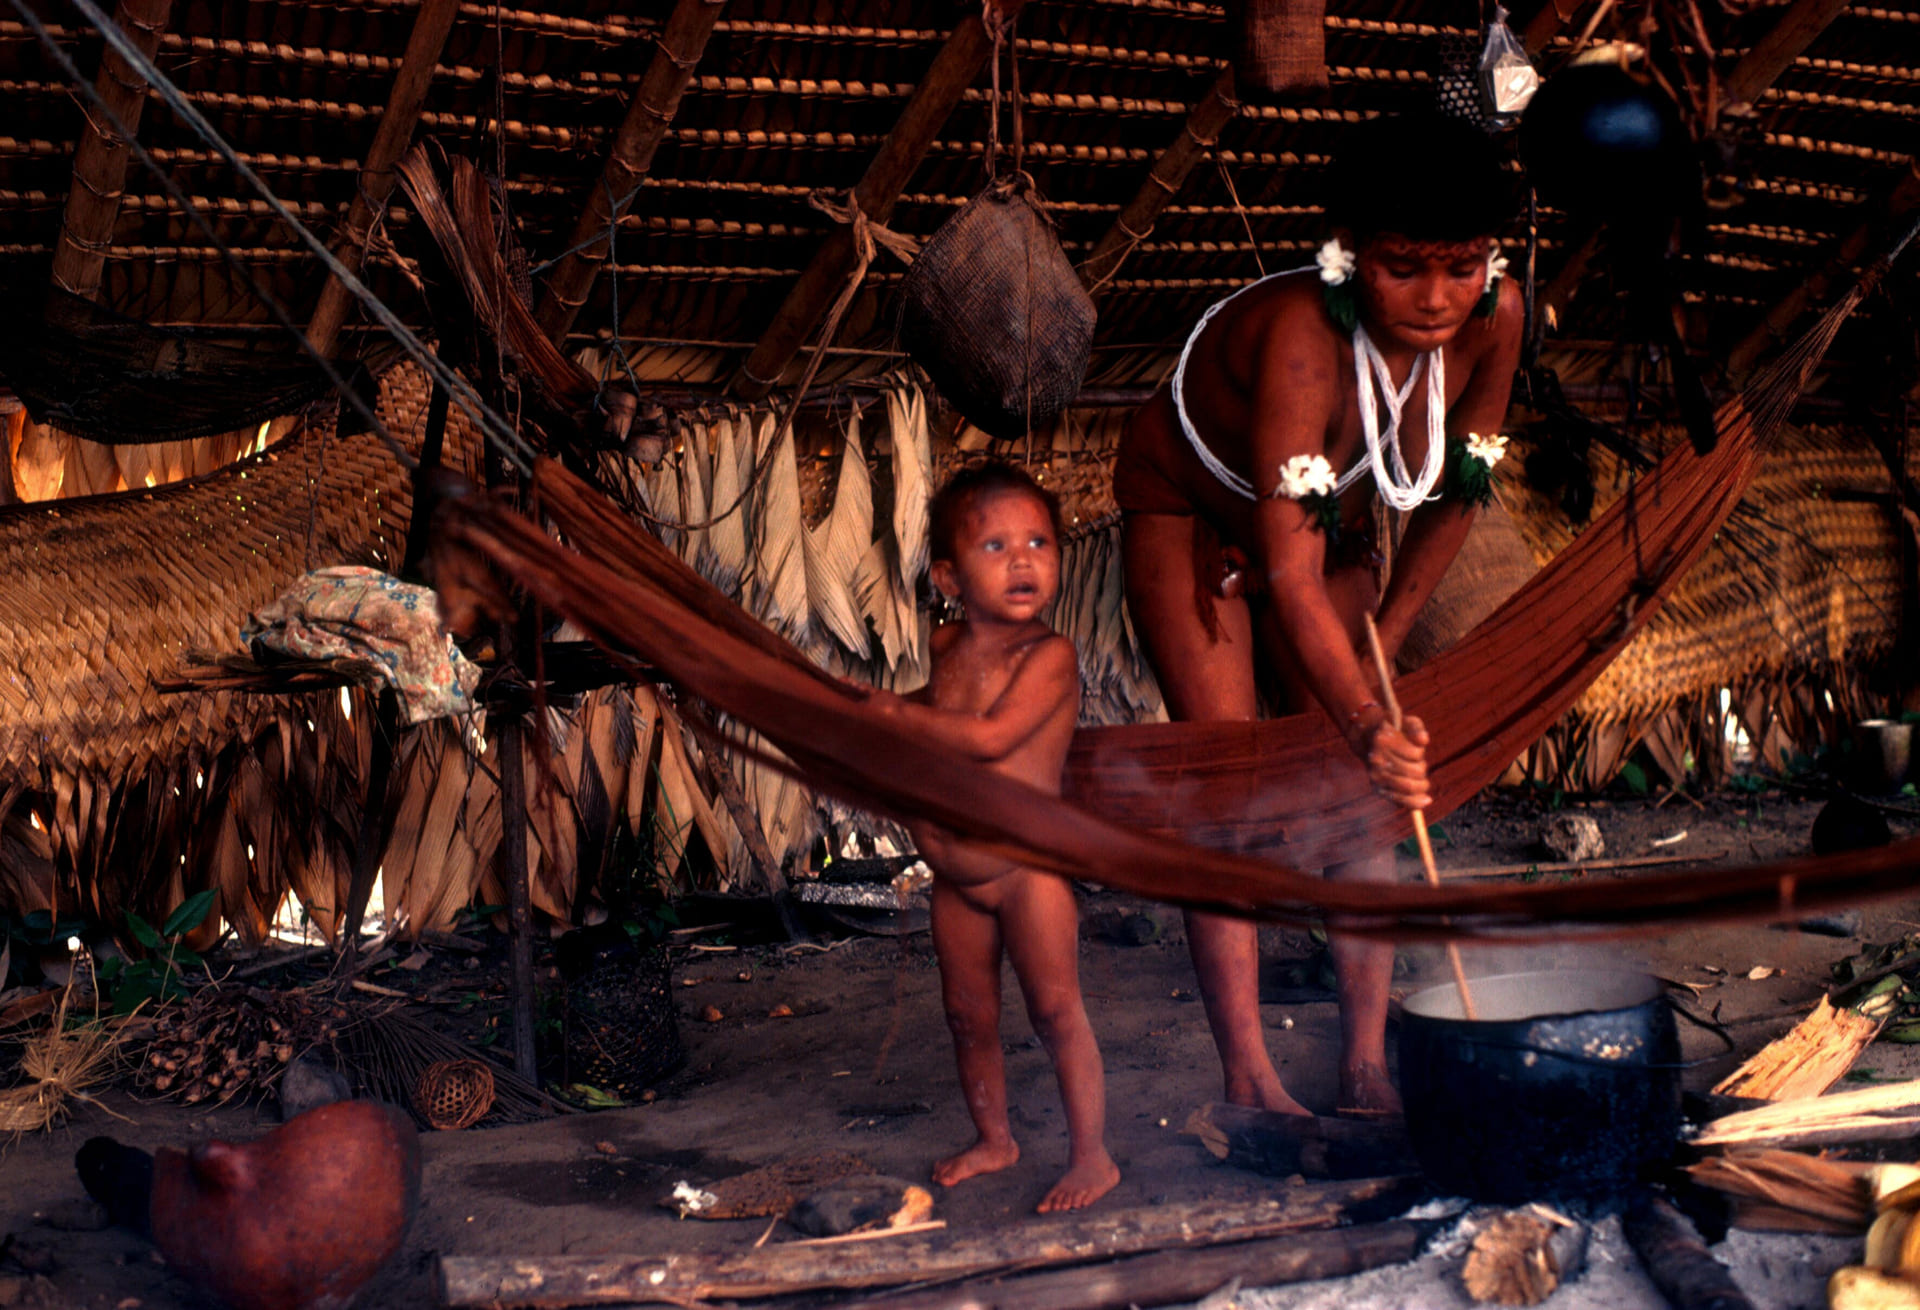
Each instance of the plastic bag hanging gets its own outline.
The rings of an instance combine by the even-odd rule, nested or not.
[[[1498,128],[1508,126],[1524,111],[1540,84],[1540,77],[1532,65],[1521,42],[1508,25],[1508,10],[1496,4],[1493,18],[1488,27],[1479,65],[1481,91],[1489,125]]]

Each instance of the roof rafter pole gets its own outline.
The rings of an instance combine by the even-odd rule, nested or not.
[[[537,315],[538,324],[556,344],[564,341],[586,300],[605,259],[608,229],[626,210],[678,111],[679,104],[727,0],[678,0],[655,44],[655,50],[613,141],[603,173],[584,200],[581,215],[566,250],[547,279]]]
[[[927,150],[991,54],[994,44],[980,13],[970,13],[950,34],[853,192],[853,201],[871,221],[884,223]],[[777,383],[780,376],[841,289],[857,262],[852,228],[838,225],[825,239],[731,383],[734,394],[752,401],[765,396]],[[1002,22],[1011,22],[1026,0],[992,0]]]
[[[106,121],[89,117],[75,149],[72,178],[52,266],[52,280],[57,287],[91,300],[96,298],[118,211],[127,168],[128,142],[115,134]],[[94,87],[114,115],[131,130],[138,129],[149,86],[110,45],[105,49]],[[170,15],[172,0],[119,0],[112,20],[149,59],[157,52]]]
[[[1724,374],[1733,384],[1745,383],[1763,353],[1786,342],[1792,327],[1808,306],[1825,297],[1835,280],[1860,263],[1878,243],[1920,209],[1920,162],[1913,162],[1877,208],[1877,212],[1838,242],[1831,256],[1820,269],[1803,278],[1763,318],[1729,355]]]
[[[1744,55],[1722,85],[1728,103],[1754,104],[1833,21],[1848,8],[1849,0],[1797,0],[1760,41]]]
[[[423,0],[375,136],[359,173],[358,188],[334,252],[347,266],[358,272],[375,218],[385,212],[385,203],[395,186],[395,165],[409,146],[437,64],[460,8],[459,0]],[[330,274],[308,327],[308,340],[320,354],[330,354],[352,300],[346,287]]]
[[[1521,35],[1522,42],[1529,57],[1537,59],[1549,46],[1553,39],[1584,5],[1587,0],[1565,0],[1566,10],[1562,11],[1562,0],[1546,0],[1527,23]]]
[[[1223,67],[1205,96],[1191,108],[1180,135],[1161,153],[1144,183],[1115,219],[1081,267],[1082,281],[1096,291],[1115,276],[1136,245],[1147,237],[1158,217],[1180,192],[1195,166],[1208,154],[1224,128],[1240,112],[1232,67]]]

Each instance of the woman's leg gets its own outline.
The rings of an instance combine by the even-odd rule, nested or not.
[[[1155,671],[1170,717],[1182,721],[1246,721],[1258,716],[1252,623],[1245,601],[1212,599],[1216,622],[1211,633],[1196,602],[1195,520],[1185,516],[1131,513],[1124,519],[1122,540],[1128,605]],[[1185,924],[1200,991],[1223,1067],[1225,1097],[1229,1102],[1291,1113],[1307,1113],[1284,1089],[1269,1054],[1259,1012],[1257,926],[1248,920],[1189,910]]]

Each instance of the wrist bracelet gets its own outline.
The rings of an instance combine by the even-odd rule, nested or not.
[[[1348,714],[1348,723],[1356,723],[1364,712],[1369,709],[1383,710],[1382,706],[1376,701],[1369,700],[1363,702]]]

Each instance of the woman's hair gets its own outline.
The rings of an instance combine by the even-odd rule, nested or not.
[[[1459,119],[1426,112],[1370,120],[1356,128],[1346,139],[1327,173],[1326,211],[1331,226],[1350,229],[1358,240],[1389,231],[1423,241],[1462,241],[1494,235],[1511,219],[1515,208],[1515,186],[1499,148],[1483,131]]]
[[[1008,491],[1021,492],[1035,497],[1046,507],[1056,538],[1062,535],[1061,511],[1057,497],[1039,484],[1022,468],[1000,460],[987,460],[970,464],[951,475],[932,498],[929,507],[929,545],[932,560],[952,560],[961,521],[974,501],[985,496]]]

